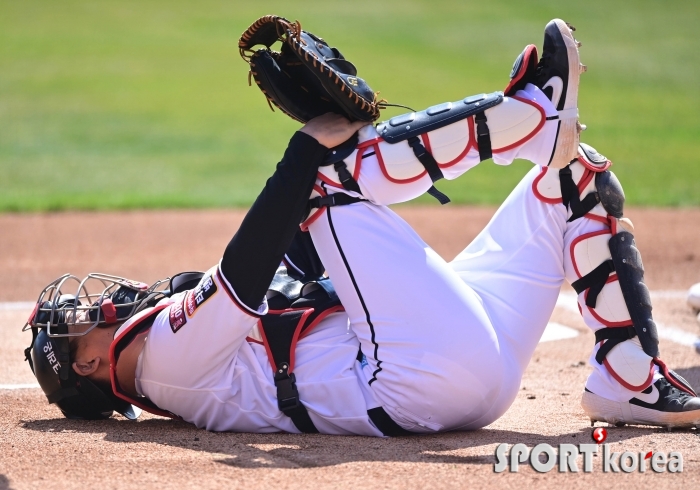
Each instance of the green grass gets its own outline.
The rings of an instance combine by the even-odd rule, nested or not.
[[[264,1],[245,6],[239,1],[92,1],[0,0],[0,211],[174,207],[248,206],[256,196],[298,124],[278,112],[271,114],[260,91],[247,85],[247,66],[238,56],[237,43],[240,33],[256,18],[270,12],[301,20],[305,28],[322,36],[358,65],[361,76],[390,101],[419,108],[505,86],[512,61],[526,43],[541,44],[542,28],[551,17],[562,17],[576,24],[588,73],[583,76],[579,104],[582,121],[590,126],[583,138],[617,163],[613,168],[625,187],[629,203],[640,205],[700,205],[700,37],[695,26],[700,16],[699,1],[661,2],[657,0],[564,2],[553,0],[432,1],[400,0],[337,2],[298,2]],[[522,161],[503,169],[487,161],[458,180],[438,184],[456,203],[500,203],[530,165]],[[388,118],[401,110],[385,111]]]

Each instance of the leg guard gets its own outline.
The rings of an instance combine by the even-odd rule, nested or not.
[[[357,193],[378,204],[392,204],[409,200],[422,195],[440,178],[455,179],[484,159],[492,156],[496,163],[507,164],[517,157],[538,160],[534,155],[540,155],[541,164],[546,165],[556,138],[556,120],[546,126],[548,112],[556,113],[547,97],[533,85],[528,85],[530,92],[521,91],[519,96],[504,97],[499,93],[469,97],[460,101],[437,105],[419,113],[410,113],[395,117],[377,127],[365,127],[359,133],[359,143],[356,150],[341,162],[342,171],[359,184],[360,192],[348,186],[341,177],[337,164],[319,168],[319,180],[329,188],[340,188]]]
[[[635,245],[631,223],[623,217],[624,194],[618,180],[608,169],[612,163],[587,145],[580,145],[578,159],[563,169],[546,168],[533,183],[533,191],[539,199],[553,204],[563,203],[571,213],[569,222],[583,217],[609,224],[607,229],[579,236],[571,241],[567,263],[567,277],[574,278],[572,286],[582,298],[581,311],[585,320],[596,332],[596,341],[599,345],[596,357],[598,363],[604,365],[611,375],[627,389],[638,391],[645,389],[652,380],[654,358],[658,357],[658,335],[652,318],[649,292],[643,281],[644,270],[639,252]]]

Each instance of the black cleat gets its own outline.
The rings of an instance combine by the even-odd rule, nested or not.
[[[576,157],[579,138],[579,134],[582,128],[578,121],[578,109],[577,104],[580,73],[586,70],[585,66],[580,63],[578,48],[580,44],[573,36],[573,27],[559,19],[555,19],[546,24],[542,54],[537,66],[533,83],[545,93],[559,112],[559,127],[556,144],[551,157],[549,166],[562,168]]]
[[[582,406],[587,416],[592,420],[606,421],[611,424],[624,423],[634,425],[649,425],[669,428],[680,427],[692,427],[700,424],[700,398],[678,387],[665,378],[661,378],[627,402],[617,402],[603,398],[586,389],[582,398]],[[682,380],[676,373],[672,374]],[[683,389],[682,382],[679,386]]]
[[[542,55],[536,68],[535,83],[550,99],[559,111],[577,108],[577,99],[580,73],[586,70],[585,66],[580,63],[578,48],[579,43],[574,39],[570,25],[559,19],[555,19],[546,24]]]

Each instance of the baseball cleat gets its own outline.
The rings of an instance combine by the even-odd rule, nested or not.
[[[583,394],[581,404],[585,413],[590,419],[592,424],[598,420],[613,425],[621,424],[658,426],[669,428],[682,428],[693,427],[700,424],[700,398],[677,388],[665,378],[661,378],[627,402],[616,402],[597,395],[586,388]]]
[[[557,139],[548,165],[557,168],[564,168],[572,159],[576,158],[580,132],[584,127],[578,122],[578,110],[577,103],[580,74],[587,69],[585,65],[581,64],[578,49],[579,42],[574,38],[572,31],[576,28],[559,19],[555,19],[546,24],[542,55],[537,66],[533,83],[540,88],[552,102],[558,111],[559,123]]]

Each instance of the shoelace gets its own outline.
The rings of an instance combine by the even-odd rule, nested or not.
[[[676,400],[680,405],[684,405],[692,396],[687,393],[680,390],[671,384],[666,380],[667,386],[668,391],[665,397],[667,398]]]
[[[542,71],[548,68],[550,57],[551,59],[551,54],[549,53],[544,53],[539,60],[536,68],[535,75],[536,77],[540,77],[542,73]]]

